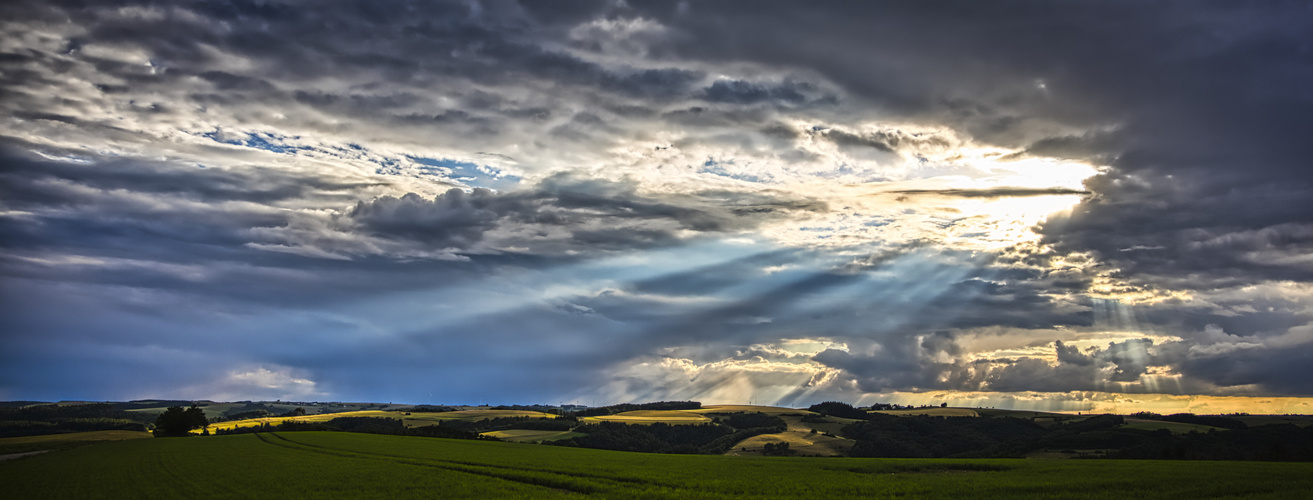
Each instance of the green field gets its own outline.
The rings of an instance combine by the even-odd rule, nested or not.
[[[882,413],[897,416],[936,416],[959,417],[977,417],[982,415],[977,410],[968,408],[951,408],[929,407],[927,408],[922,408],[898,410],[883,410],[875,411],[875,413]]]
[[[842,497],[987,498],[1298,498],[1313,490],[1313,464],[1295,463],[1122,461],[1108,460],[930,460],[742,457],[642,454],[524,444],[325,432],[295,432],[109,442],[0,462],[0,481],[8,498],[293,498],[324,496],[359,498],[462,497],[549,497],[582,494],[611,498]]]
[[[485,432],[481,433],[483,435],[497,438],[505,441],[522,442],[527,443],[545,441],[552,441],[582,436],[586,434],[569,431],[535,430],[523,429],[510,429],[506,430]]]
[[[118,430],[109,430],[32,436],[0,438],[0,455],[47,450],[57,450],[87,445],[105,441],[151,438],[151,434],[146,432]]]
[[[541,418],[555,418],[555,415],[535,411],[482,409],[469,409],[449,412],[416,412],[372,410],[318,414],[290,417],[269,417],[214,423],[209,426],[209,432],[215,432],[221,429],[258,426],[262,424],[277,424],[288,421],[303,422],[326,422],[339,417],[370,417],[400,419],[408,427],[434,425],[445,420],[478,420],[490,418],[520,417]],[[196,434],[202,433],[202,429],[196,429],[192,432]]]
[[[1165,429],[1175,434],[1191,432],[1201,432],[1205,433],[1211,430],[1216,431],[1226,430],[1221,428],[1205,425],[1175,422],[1154,420],[1127,418],[1124,428],[1149,430]]]
[[[604,421],[637,424],[665,423],[674,425],[679,424],[698,424],[711,422],[712,419],[701,414],[685,410],[638,410],[609,415],[599,416],[583,417],[579,420],[586,423],[595,423]]]

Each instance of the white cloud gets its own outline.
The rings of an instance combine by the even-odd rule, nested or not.
[[[229,371],[222,377],[212,382],[201,385],[188,387],[175,392],[189,398],[202,398],[218,401],[259,400],[308,400],[313,401],[328,394],[316,386],[318,385],[299,370],[279,365],[264,365],[238,368]]]

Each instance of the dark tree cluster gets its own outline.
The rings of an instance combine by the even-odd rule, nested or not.
[[[860,457],[916,458],[1016,458],[1040,450],[1062,451],[1088,458],[1291,461],[1313,461],[1313,429],[1289,424],[1278,424],[1177,434],[1164,430],[1147,430],[1124,427],[1125,418],[1118,415],[1098,415],[1073,421],[1042,426],[1028,419],[1005,417],[941,417],[919,416],[901,417],[873,413],[868,420],[851,424],[841,430],[842,435],[856,441],[849,454]],[[1186,423],[1212,422],[1233,425],[1216,416],[1178,417]]]
[[[674,425],[663,423],[644,425],[633,425],[615,422],[579,425],[572,430],[586,435],[569,439],[554,441],[549,444],[626,451],[634,451],[662,453],[705,454],[723,454],[736,444],[751,437],[763,434],[782,432],[788,428],[786,422],[779,417],[762,413],[735,413],[716,418],[712,423],[693,425]]]
[[[107,403],[120,410],[149,409],[162,407],[177,406],[185,407],[196,406],[203,408],[208,406],[214,402],[207,400],[134,400],[125,402],[115,402]]]
[[[277,415],[282,412],[279,408],[261,403],[248,403],[242,406],[231,408],[222,413],[223,419],[230,421],[243,419],[242,416],[247,415],[253,415],[263,413],[263,416]],[[245,417],[248,418],[259,418],[257,417]]]
[[[410,412],[425,413],[433,413],[457,411],[457,408],[448,406],[418,405],[406,410]]]
[[[1010,418],[945,417],[901,417],[876,413],[870,414],[868,420],[851,424],[841,429],[841,435],[857,441],[850,452],[851,456],[866,457],[918,458],[965,456],[995,456],[999,454],[1003,444],[1008,441],[1042,434],[1044,429],[1030,420]]]
[[[487,418],[475,421],[461,420],[448,420],[438,423],[447,428],[479,433],[484,432],[515,429],[567,431],[577,425],[576,421],[572,420],[552,418],[516,417],[501,417],[497,418]]]
[[[1097,415],[1085,419],[1062,423],[1058,429],[1067,431],[1080,432],[1107,430],[1114,429],[1125,424],[1125,418],[1119,415],[1106,414],[1108,415]]]
[[[684,454],[707,453],[706,447],[720,439],[735,434],[731,428],[719,424],[675,425],[660,423],[645,425],[633,425],[615,422],[602,422],[595,424],[585,424],[574,429],[587,435],[554,441],[550,444],[612,450],[663,453],[680,453]]]
[[[834,401],[829,401],[812,405],[809,410],[820,414],[835,417],[862,420],[867,419],[869,414],[865,411],[856,408],[846,403]]]
[[[499,410],[529,411],[533,411],[551,414],[561,414],[561,408],[559,407],[537,404],[532,405],[500,405],[492,408]]]
[[[14,409],[32,406],[53,404],[45,401],[37,401],[17,400],[15,401],[0,401],[0,409]]]
[[[269,417],[288,417],[303,416],[307,414],[306,410],[302,407],[298,407],[288,411],[282,412],[276,407],[256,403],[252,404],[249,403],[243,407],[233,408],[224,412],[222,416],[211,419],[212,422],[235,421]]]
[[[1161,415],[1148,412],[1141,412],[1130,416],[1135,418],[1202,425],[1227,429],[1243,429],[1249,427],[1246,423],[1238,419],[1217,415],[1198,415],[1187,413],[1180,413],[1168,415]]]
[[[268,417],[272,414],[265,410],[255,410],[251,411],[246,411],[235,413],[225,412],[223,416],[212,419],[212,422],[233,421],[245,420]]]
[[[146,431],[146,424],[153,420],[149,414],[125,411],[110,404],[96,403],[73,405],[41,404],[32,406],[0,408],[0,437],[12,437],[108,430]]]
[[[876,403],[864,408],[872,411],[882,411],[906,409],[911,409],[914,407],[910,405],[905,406],[903,405],[883,403]]]
[[[787,428],[787,423],[780,417],[759,412],[751,413],[709,414],[709,416],[715,416],[715,422],[724,424],[737,429],[768,428],[779,428],[783,430]]]
[[[172,406],[158,416],[155,422],[153,432],[156,437],[180,437],[189,436],[191,430],[198,428],[208,428],[209,421],[203,410],[196,406],[184,409],[180,406]]]
[[[763,446],[762,453],[768,456],[788,456],[796,453],[796,451],[790,449],[790,444],[787,442],[782,442],[780,443],[767,443]]]
[[[1166,431],[1156,431],[1148,433],[1135,443],[1108,453],[1108,458],[1137,459],[1278,461],[1313,461],[1313,427],[1301,427],[1291,424],[1272,424],[1231,430],[1200,433],[1172,434]]]
[[[806,423],[833,423],[834,421],[826,418],[822,415],[814,414],[807,414],[801,418],[801,422]]]

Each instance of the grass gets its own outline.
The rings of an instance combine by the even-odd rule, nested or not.
[[[610,415],[587,417],[579,419],[584,422],[593,423],[606,421],[639,424],[665,423],[670,424],[698,424],[712,422],[711,418],[691,411],[679,410],[638,410]]]
[[[371,410],[317,414],[292,417],[267,417],[210,424],[210,432],[222,429],[257,426],[264,423],[277,424],[286,421],[309,422],[324,422],[341,417],[370,417],[400,419],[408,427],[434,425],[444,420],[479,420],[487,418],[512,417],[555,418],[555,415],[533,411],[484,409],[475,409],[446,412],[415,412]],[[202,430],[196,429],[193,433],[199,434]]]
[[[98,431],[19,437],[0,438],[0,455],[46,450],[57,450],[71,448],[104,441],[112,441],[133,439],[150,438],[151,434],[146,432],[118,430]]]
[[[494,437],[507,441],[520,442],[528,442],[551,441],[576,437],[586,435],[582,433],[567,431],[538,430],[518,429],[509,429],[511,430],[493,431],[481,433],[483,435]]]
[[[1149,430],[1154,430],[1165,429],[1175,434],[1181,434],[1191,432],[1198,432],[1205,433],[1211,430],[1226,430],[1221,428],[1204,425],[1164,421],[1141,419],[1127,418],[1125,423],[1122,428]]]
[[[826,436],[820,433],[813,434],[809,432],[791,431],[780,433],[759,435],[749,438],[734,445],[726,454],[732,456],[762,456],[764,445],[771,443],[788,443],[791,451],[800,456],[843,456],[853,445],[854,441],[839,437]]]
[[[1065,420],[1079,417],[1083,418],[1083,416],[1049,412],[1025,410],[1018,410],[987,408],[974,408],[973,410],[982,417],[1002,417],[1025,418],[1053,418]]]
[[[324,422],[341,417],[371,417],[400,418],[402,413],[386,411],[371,410],[369,411],[360,411],[309,415],[290,417],[269,417],[223,422],[210,424],[209,428],[211,432],[236,428],[258,426],[265,423],[278,424],[286,421],[309,422]],[[192,433],[200,433],[201,429],[196,429]]]
[[[765,443],[789,443],[790,449],[799,455],[842,456],[853,446],[854,440],[838,437],[839,429],[858,420],[833,417],[824,417],[828,422],[802,422],[803,416],[814,413],[803,410],[794,410],[790,412],[778,412],[774,414],[786,422],[787,428],[786,432],[754,436],[736,444],[725,454],[733,456],[761,456]],[[823,435],[828,432],[831,436]],[[817,432],[811,433],[814,428]]]
[[[1129,497],[1160,498],[1297,498],[1313,489],[1313,464],[1293,463],[1121,461],[1111,460],[900,460],[892,459],[733,457],[647,454],[520,444],[342,433],[300,432],[111,442],[0,462],[0,480],[9,498],[277,498],[325,496],[360,498],[459,497],[538,498],[581,494],[609,498],[829,498],[833,497],[994,498],[1088,498]]]
[[[383,412],[388,414],[383,416],[402,419],[403,423],[408,427],[435,425],[445,420],[465,420],[470,421],[486,419],[510,417],[556,418],[556,415],[534,411],[512,410],[478,409],[469,409],[447,412],[412,412],[408,415],[403,412]]]
[[[981,416],[976,409],[966,408],[929,407],[931,408],[923,408],[900,410],[884,410],[874,411],[870,413],[880,413],[898,416],[941,416],[964,417],[976,417]]]

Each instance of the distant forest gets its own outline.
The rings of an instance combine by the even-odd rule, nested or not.
[[[0,438],[107,430],[120,430],[143,431],[147,430],[147,425],[153,423],[156,417],[153,415],[127,411],[114,404],[97,403],[70,405],[43,404],[21,407],[0,407]]]
[[[933,458],[1018,458],[1039,450],[1099,450],[1082,454],[1084,458],[1296,461],[1313,461],[1313,427],[1301,427],[1291,424],[1274,424],[1251,427],[1239,420],[1218,416],[1136,414],[1138,418],[1207,425],[1225,429],[1177,434],[1164,429],[1146,430],[1122,427],[1126,418],[1118,415],[1099,415],[1077,420],[1042,425],[1031,419],[1008,417],[897,416],[879,413],[854,413],[851,406],[831,402],[813,406],[812,410],[823,414],[846,418],[863,417],[858,421],[842,428],[840,435],[857,441],[849,455],[859,457]]]

